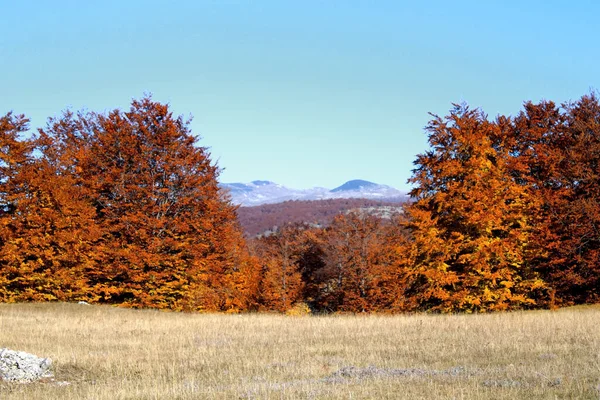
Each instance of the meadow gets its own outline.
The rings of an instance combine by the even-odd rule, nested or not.
[[[0,346],[32,353],[53,359],[54,379],[31,384],[0,383],[0,398],[5,399],[295,399],[550,399],[561,398],[600,399],[600,308],[589,306],[556,310],[467,315],[344,315],[295,317],[275,314],[191,314],[60,303],[0,304]]]

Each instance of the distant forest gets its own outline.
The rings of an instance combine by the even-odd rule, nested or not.
[[[397,202],[386,202],[374,200],[350,198],[345,199],[309,200],[292,200],[279,203],[247,207],[240,207],[237,211],[238,219],[244,232],[251,237],[276,232],[279,228],[291,223],[305,223],[320,227],[327,227],[337,215],[353,211],[388,217],[392,215],[380,215],[398,212],[402,212],[402,205]]]
[[[0,118],[0,302],[35,301],[83,301],[137,307],[210,312],[276,311],[347,312],[481,312],[555,307],[600,302],[600,103],[594,93],[560,106],[550,101],[526,102],[518,115],[490,118],[481,110],[455,104],[446,117],[433,116],[425,130],[430,148],[415,158],[410,201],[401,212],[383,216],[358,210],[373,205],[367,200],[345,200],[347,204],[299,202],[253,209],[237,209],[217,183],[219,172],[206,148],[199,145],[186,120],[173,115],[167,106],[147,97],[133,101],[128,111],[64,113],[30,135],[27,116],[9,112]],[[250,233],[245,236],[240,221]],[[280,217],[289,212],[287,223]]]

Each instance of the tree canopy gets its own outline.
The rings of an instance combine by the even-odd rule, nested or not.
[[[212,161],[207,147],[200,146],[188,120],[173,115],[168,106],[147,96],[133,101],[127,111],[117,109],[104,113],[67,111],[30,136],[27,117],[10,112],[0,118],[0,301],[77,301],[180,310],[238,312],[255,310],[285,312],[296,307],[317,312],[480,312],[553,307],[600,302],[600,104],[595,93],[559,106],[550,101],[526,102],[518,115],[489,118],[483,111],[456,104],[444,118],[434,115],[425,130],[430,148],[415,158],[410,201],[396,216],[369,215],[358,200],[356,209],[328,212],[326,220],[298,222],[297,214],[287,224],[264,213],[276,226],[255,237],[245,236],[238,224],[236,208],[218,185],[219,169]]]
[[[6,164],[19,172],[5,177],[7,211],[3,216],[4,227],[8,230],[2,253],[2,272],[12,270],[13,274],[2,274],[10,281],[5,300],[38,299],[80,299],[142,307],[211,310],[247,309],[253,307],[255,292],[245,275],[253,273],[235,217],[235,209],[218,187],[218,169],[211,161],[207,149],[196,145],[197,138],[191,134],[188,121],[173,116],[168,107],[146,97],[133,101],[128,111],[114,110],[105,114],[65,112],[60,118],[51,119],[35,138],[20,143],[18,150]],[[14,136],[24,123],[8,114],[3,121],[4,136],[9,146],[17,147]]]

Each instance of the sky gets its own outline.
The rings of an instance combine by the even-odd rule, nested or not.
[[[445,116],[453,103],[464,102],[483,109],[489,116],[517,114],[525,101],[553,100],[558,103],[576,99],[600,87],[599,1],[391,1],[285,0],[109,1],[0,1],[0,114],[12,111],[29,116],[32,128],[42,127],[48,117],[56,116],[66,109],[99,111],[128,108],[131,100],[150,92],[156,101],[169,103],[175,115],[193,116],[192,130],[200,139],[198,144],[210,148],[211,158],[221,169],[221,182],[273,181],[293,188],[336,187],[351,179],[363,179],[407,190],[415,157],[428,149],[425,128],[431,113]]]

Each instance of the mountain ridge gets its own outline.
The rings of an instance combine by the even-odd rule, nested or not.
[[[306,189],[294,189],[266,180],[257,180],[247,183],[220,183],[221,188],[229,193],[232,203],[243,206],[256,206],[266,204],[272,204],[292,200],[299,200],[303,201],[347,198],[368,199],[396,202],[402,202],[408,199],[407,193],[387,185],[379,184],[364,180],[353,179],[333,189],[318,187]]]

